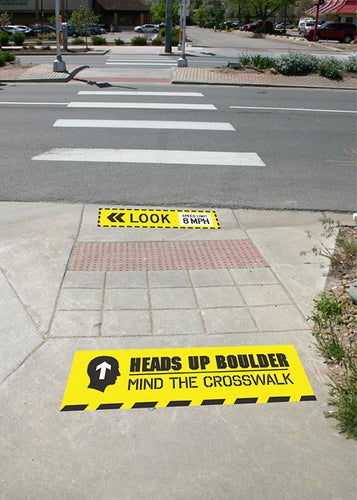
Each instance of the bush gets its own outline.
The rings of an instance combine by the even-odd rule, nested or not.
[[[156,36],[156,38],[152,40],[152,45],[156,46],[161,45],[163,44],[163,40],[162,38],[158,36],[157,38]]]
[[[276,59],[266,56],[259,55],[259,54],[255,55],[241,54],[239,57],[239,62],[244,66],[253,66],[260,69],[264,69],[271,68],[276,66]]]
[[[15,46],[22,46],[25,40],[25,36],[23,33],[19,32],[14,32],[12,35],[12,41],[13,41]]]
[[[351,56],[345,61],[345,70],[348,72],[357,73],[357,56],[355,55]]]
[[[9,41],[9,35],[5,32],[1,32],[0,30],[0,47],[8,45]]]
[[[79,37],[77,38],[75,38],[72,42],[73,45],[85,45],[85,40]]]
[[[147,45],[147,38],[143,36],[137,36],[131,39],[131,45],[136,46],[142,46]]]
[[[337,59],[330,57],[324,58],[319,61],[318,67],[318,71],[321,76],[334,80],[338,80],[342,79],[341,69],[342,65]]]
[[[171,42],[172,46],[177,46],[179,43],[179,29],[173,27],[172,29],[171,36]],[[159,33],[158,38],[160,38],[164,40],[166,35],[166,31],[165,28],[161,28]]]
[[[258,68],[261,69],[265,69],[275,67],[276,62],[275,59],[268,56],[263,56],[258,54],[256,55],[251,56],[252,64],[253,66]]]
[[[290,54],[285,54],[276,59],[275,68],[281,73],[285,75],[304,75],[316,72],[318,65],[318,58],[309,54],[293,53],[288,53]]]
[[[8,51],[4,51],[0,50],[0,66],[1,66],[8,62],[12,62],[15,61],[15,57],[16,58],[14,54]]]
[[[92,45],[106,45],[107,43],[105,38],[100,36],[93,36],[92,35],[91,40]]]
[[[125,42],[119,38],[118,38],[114,39],[115,46],[116,45],[123,45]]]

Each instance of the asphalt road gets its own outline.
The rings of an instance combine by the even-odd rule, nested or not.
[[[73,82],[67,85],[15,84],[0,87],[0,108],[6,124],[0,136],[1,161],[0,199],[8,201],[56,201],[98,203],[118,205],[177,206],[205,207],[209,206],[352,211],[356,209],[356,113],[353,109],[354,93],[347,91],[314,91],[298,89],[277,89],[156,85],[135,85],[128,87],[113,87],[108,90],[151,92],[153,95],[101,95],[97,90],[91,95],[77,94],[81,91],[96,90],[83,84]],[[130,152],[131,158],[123,160],[109,156],[118,149]],[[241,153],[253,153],[254,161],[241,160]],[[178,91],[177,97],[159,93]],[[92,120],[113,120],[103,124]],[[202,95],[188,96],[186,92],[194,92]],[[179,108],[183,105],[188,109],[171,109],[172,105]],[[212,109],[194,109],[203,105]],[[145,119],[156,123],[143,123]]]

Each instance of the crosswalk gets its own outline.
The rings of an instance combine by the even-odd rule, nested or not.
[[[217,121],[213,118],[217,108],[214,104],[196,102],[203,98],[204,94],[197,92],[171,91],[103,90],[88,91],[80,90],[77,95],[86,97],[88,101],[76,100],[67,103],[67,108],[81,110],[82,117],[60,118],[56,119],[53,124],[53,128],[64,129],[118,129],[139,130],[145,130],[146,138],[158,130],[163,134],[173,131],[200,131],[204,133],[220,132],[231,135],[232,145],[235,140],[236,129],[231,123]],[[58,162],[107,163],[127,164],[180,165],[250,167],[266,167],[265,163],[256,152],[220,151],[164,148],[160,149],[144,149],[128,148],[126,144],[119,144],[118,148],[106,147],[105,143],[98,147],[93,147],[92,143],[89,147],[80,147],[72,148],[63,146],[44,151],[32,157],[34,161]],[[93,109],[108,109],[139,110],[143,113],[153,115],[150,110],[177,111],[194,111],[194,115],[207,116],[210,120],[172,120],[165,120],[160,113],[160,119],[137,119],[133,116],[128,119],[103,119],[93,116]],[[210,145],[211,141],[208,135],[206,143]],[[88,116],[83,118],[83,112],[87,112]],[[153,144],[157,142],[152,135]],[[166,144],[166,140],[162,140],[162,144]]]
[[[146,56],[142,57],[137,57],[133,58],[125,55],[120,56],[116,55],[117,56],[109,56],[106,62],[106,66],[112,66],[135,67],[157,67],[166,68],[173,67],[177,66],[177,57],[163,56],[154,56],[150,57]]]

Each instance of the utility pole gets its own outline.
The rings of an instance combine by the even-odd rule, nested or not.
[[[55,0],[55,7],[56,29],[56,58],[53,64],[53,71],[56,72],[67,72],[65,63],[62,59],[60,41],[60,27],[59,4],[59,0]]]
[[[186,57],[185,47],[186,39],[186,20],[187,10],[190,5],[190,0],[181,0],[180,6],[181,24],[182,33],[181,48],[181,56],[178,60],[178,67],[187,67],[188,65]]]
[[[314,30],[313,41],[316,42],[317,34],[317,28],[318,24],[319,14],[320,5],[322,5],[324,4],[324,0],[316,0],[316,17],[315,21]]]
[[[171,53],[172,51],[172,44],[171,40],[172,36],[172,8],[173,0],[166,0],[166,18],[165,39],[165,52],[167,53]]]

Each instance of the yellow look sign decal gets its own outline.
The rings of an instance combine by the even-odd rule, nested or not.
[[[123,227],[156,228],[175,228],[198,229],[219,229],[220,227],[215,211],[187,210],[147,209],[132,209],[110,208],[100,208],[98,216],[98,227]]]
[[[92,351],[76,351],[60,411],[143,408],[257,403],[311,401],[316,399],[295,349],[293,345],[267,346],[187,348]]]

